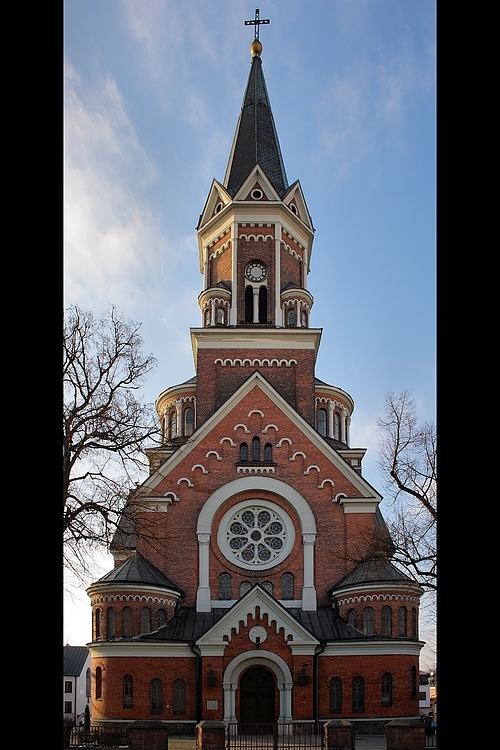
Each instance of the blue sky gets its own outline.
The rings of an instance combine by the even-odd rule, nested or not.
[[[364,463],[364,478],[380,489],[377,461],[377,418],[382,414],[385,392],[409,390],[415,398],[420,419],[435,419],[435,302],[436,246],[435,0],[266,0],[259,15],[272,21],[260,30],[263,67],[289,183],[299,178],[316,231],[308,287],[315,299],[310,325],[323,329],[316,376],[347,391],[356,402],[351,427],[351,446],[368,448]],[[152,403],[162,390],[195,375],[188,329],[202,323],[197,298],[202,288],[195,229],[214,177],[222,182],[250,67],[253,30],[243,22],[254,17],[255,5],[241,0],[64,0],[65,107],[65,194],[64,302],[101,314],[111,302],[126,316],[141,322],[145,351],[154,353],[160,365],[144,387],[143,397]],[[65,601],[64,641],[78,646],[90,639],[90,600]],[[101,574],[111,567],[111,557],[103,557]]]

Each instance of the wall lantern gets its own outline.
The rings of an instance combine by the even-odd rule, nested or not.
[[[299,674],[298,677],[298,684],[300,685],[304,685],[308,684],[309,680],[309,677],[306,672],[304,668],[303,668]]]
[[[217,683],[217,678],[213,670],[211,670],[207,678],[207,685],[210,686],[215,686]]]

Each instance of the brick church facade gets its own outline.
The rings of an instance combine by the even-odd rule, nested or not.
[[[121,725],[139,719],[159,719],[189,733],[203,719],[250,722],[324,721],[341,717],[357,723],[418,716],[419,653],[423,645],[418,636],[420,586],[397,569],[380,550],[387,549],[388,532],[378,506],[382,496],[362,477],[363,448],[350,447],[350,423],[355,403],[345,390],[315,378],[315,364],[322,330],[309,326],[313,299],[307,288],[314,229],[299,182],[288,184],[263,73],[260,41],[251,45],[251,68],[224,181],[214,180],[197,228],[203,289],[199,297],[202,324],[191,331],[196,376],[159,394],[156,405],[164,439],[161,448],[147,449],[151,472],[130,500],[135,522],[122,525],[112,545],[115,568],[87,589],[92,605],[92,723]]]

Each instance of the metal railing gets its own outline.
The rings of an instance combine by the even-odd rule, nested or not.
[[[309,750],[323,747],[324,727],[323,723],[309,722],[301,723],[285,723],[263,724],[259,723],[229,724],[226,731],[227,743],[227,750]]]
[[[87,730],[83,727],[73,727],[69,735],[69,743],[66,747],[87,747],[91,746],[96,747],[128,747],[129,743],[129,739],[126,729],[112,729],[105,727],[91,727]]]

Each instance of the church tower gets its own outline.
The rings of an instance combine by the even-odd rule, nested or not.
[[[150,475],[135,491],[112,547],[116,567],[88,589],[93,611],[92,674],[93,723],[104,724],[154,718],[163,720],[174,731],[193,732],[198,721],[215,718],[229,724],[259,721],[271,723],[322,722],[334,718],[385,723],[389,718],[418,716],[418,607],[422,589],[389,561],[390,538],[379,508],[381,496],[362,476],[363,448],[350,447],[350,422],[355,403],[346,391],[315,378],[315,366],[322,330],[311,326],[312,295],[306,287],[315,232],[299,181],[288,183],[262,67],[262,46],[257,34],[251,46],[251,67],[224,180],[212,182],[197,228],[202,289],[199,298],[201,325],[190,330],[196,375],[186,382],[166,388],[155,403],[162,429],[162,447],[148,450]]]

